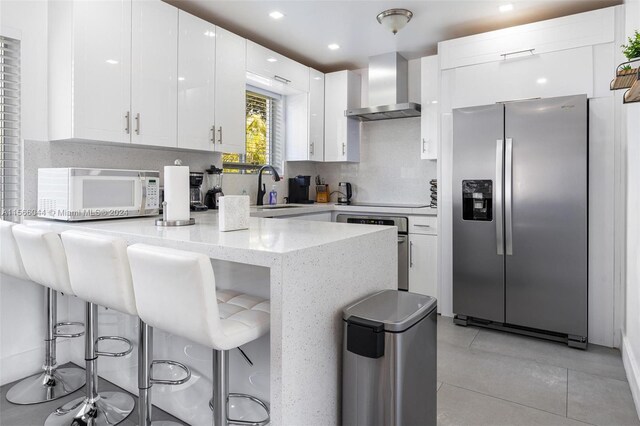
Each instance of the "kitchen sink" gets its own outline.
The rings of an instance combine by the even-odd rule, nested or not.
[[[280,206],[276,206],[257,206],[256,208],[259,210],[275,210],[279,209],[298,208],[302,206],[299,206],[288,205]]]

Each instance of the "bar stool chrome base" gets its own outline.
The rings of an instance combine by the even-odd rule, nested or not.
[[[249,400],[257,404],[262,407],[265,411],[267,416],[264,420],[252,421],[236,419],[232,419],[227,416],[227,423],[231,425],[243,425],[258,426],[262,426],[266,425],[270,423],[270,411],[268,405],[264,402],[256,397],[251,395],[238,393],[229,393],[227,403],[228,404],[230,398],[244,398]],[[212,411],[214,411],[214,399],[212,398],[209,402],[209,406]]]
[[[7,392],[6,399],[13,404],[26,405],[39,403],[54,400],[67,395],[81,388],[85,383],[85,370],[74,367],[69,368],[60,368],[38,374],[28,377],[17,383]]]
[[[102,392],[97,399],[91,401],[86,397],[81,397],[71,401],[58,409],[48,416],[44,424],[46,426],[50,426],[89,425],[93,426],[110,425],[115,425],[121,422],[131,414],[135,404],[134,400],[131,396],[121,392]]]
[[[56,341],[57,337],[75,338],[84,335],[84,331],[73,333],[63,333],[58,330],[59,327],[72,326],[80,326],[84,324],[77,322],[65,322],[57,323],[57,292],[49,287],[45,287],[46,326],[45,347],[45,359],[42,368],[43,372],[26,378],[17,383],[7,392],[6,399],[11,403],[21,405],[35,404],[58,399],[79,389],[85,384],[85,370],[74,367],[58,369],[56,359]]]

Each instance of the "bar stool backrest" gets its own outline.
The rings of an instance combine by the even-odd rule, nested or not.
[[[12,231],[17,243],[25,270],[29,279],[39,284],[69,295],[74,295],[70,283],[66,256],[60,237],[54,232],[32,226],[18,224],[13,226]]]
[[[86,301],[127,314],[137,316],[137,312],[130,269],[127,254],[127,245],[123,239],[100,234],[77,231],[65,231],[61,235],[68,261],[71,286],[78,297]]]
[[[127,248],[132,272],[139,318],[151,326],[188,339],[206,346],[215,348],[225,338],[221,328],[216,294],[214,273],[209,258],[202,254],[142,244],[135,244]]]
[[[15,224],[8,221],[0,220],[0,273],[23,279],[29,279],[24,268],[17,243],[13,235],[12,229]]]

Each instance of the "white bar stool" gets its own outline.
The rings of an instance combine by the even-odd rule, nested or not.
[[[260,337],[268,332],[270,327],[270,304],[267,300],[236,292],[222,291],[216,292],[214,273],[209,258],[201,254],[135,243],[128,250],[139,318],[152,326],[183,337],[213,349],[213,364],[214,382],[213,399],[214,425],[221,426],[229,424],[248,425],[266,425],[269,421],[269,408],[265,403],[250,395],[229,393],[228,384],[228,352]],[[228,397],[246,398],[257,403],[265,410],[267,418],[257,421],[228,419]]]
[[[121,357],[128,355],[133,349],[130,341],[122,337],[112,336],[98,336],[98,305],[136,316],[135,302],[126,255],[126,244],[122,240],[74,231],[65,231],[61,235],[68,262],[71,287],[77,296],[85,301],[86,330],[85,343],[86,396],[74,399],[56,410],[45,420],[45,426],[91,425],[93,426],[114,425],[124,420],[133,410],[135,403],[131,396],[123,392],[98,392],[97,356]],[[128,349],[122,352],[107,352],[98,350],[98,343],[104,340],[116,340],[129,344]]]
[[[97,304],[127,314],[137,316],[137,312],[134,292],[126,249],[126,243],[123,239],[97,234],[74,231],[66,231],[61,234],[67,255],[72,287],[78,296],[87,302],[88,317],[87,321],[89,334],[96,335],[97,321]],[[87,396],[70,402],[48,417],[44,425],[75,425],[79,419],[81,424],[89,424],[93,426],[118,424],[130,414],[134,406],[133,398],[123,393],[105,392],[98,395],[97,388],[98,379],[96,363],[98,355],[121,356],[129,353],[110,354],[96,350],[94,343],[96,339],[87,339],[87,371],[92,371],[92,377],[88,377]],[[172,361],[152,361],[152,329],[140,321],[138,357],[138,376],[140,392],[139,407],[139,426],[151,426],[151,404],[149,393],[152,383],[173,385],[185,383],[190,377],[190,371],[185,365]],[[167,363],[185,370],[185,378],[178,380],[157,380],[152,377],[152,366],[161,363]],[[152,423],[166,425],[179,425],[177,423],[165,421]],[[97,341],[108,339],[110,337],[99,337]]]
[[[57,323],[57,291],[74,296],[69,281],[66,258],[60,238],[55,233],[22,225],[17,225],[0,220],[1,272],[34,282],[44,286],[46,307],[45,356],[42,373],[24,379],[13,386],[7,393],[6,397],[9,402],[16,404],[34,404],[54,400],[80,389],[85,383],[85,372],[77,367],[57,368],[56,355],[56,337],[81,337],[85,332],[71,333],[62,333],[57,329],[62,326],[82,326],[82,323],[74,322]]]

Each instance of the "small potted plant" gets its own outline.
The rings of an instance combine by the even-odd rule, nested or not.
[[[612,90],[622,89],[631,87],[637,79],[638,73],[638,67],[632,67],[631,64],[625,64],[618,67],[616,74],[616,79],[612,82],[611,87]],[[640,64],[640,32],[636,30],[633,36],[628,38],[628,44],[622,45],[624,56],[630,61]]]

